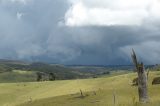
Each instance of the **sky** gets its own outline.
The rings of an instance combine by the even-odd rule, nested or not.
[[[32,62],[36,61],[72,65],[70,64],[79,65],[122,65],[131,64],[131,52],[132,48],[135,50],[140,61],[142,61],[146,64],[155,64],[160,63],[160,12],[160,0],[0,0],[0,59],[6,59],[19,60],[32,61]]]

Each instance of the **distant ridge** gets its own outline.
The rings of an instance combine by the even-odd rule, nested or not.
[[[4,59],[0,59],[0,64],[15,64],[28,65],[30,63],[28,62],[27,62],[19,60],[14,60]]]

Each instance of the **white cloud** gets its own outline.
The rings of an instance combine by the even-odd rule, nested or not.
[[[20,20],[24,15],[24,13],[17,12],[17,19]]]
[[[66,13],[65,16],[65,24],[68,26],[78,26],[97,25],[103,26],[114,25],[141,25],[146,21],[151,20],[149,21],[159,20],[160,16],[159,12],[160,10],[160,1],[158,0],[100,0],[102,1],[96,0],[69,0],[69,2],[72,5]]]
[[[11,2],[17,2],[21,3],[26,4],[27,0],[11,0]]]

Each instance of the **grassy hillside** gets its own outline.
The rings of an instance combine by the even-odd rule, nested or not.
[[[4,72],[0,74],[0,83],[5,83],[3,82],[8,83],[10,83],[13,82],[11,83],[16,82],[29,82],[36,81],[36,76],[37,78],[36,73],[37,72],[31,71],[27,71],[17,70],[13,70],[9,72]]]
[[[115,100],[117,105],[120,106],[132,106],[133,104],[136,106],[136,102],[138,101],[137,87],[135,87],[131,86],[132,79],[135,78],[136,74],[135,73],[131,73],[129,74],[119,75],[115,76],[99,78],[92,79],[72,80],[67,80],[50,82],[46,82],[18,83],[1,83],[0,86],[0,106],[13,106],[17,105],[24,106],[113,106],[113,96],[115,93]],[[151,72],[149,78],[149,92],[150,100],[151,102],[146,106],[159,106],[160,104],[160,92],[159,94],[160,85],[156,85],[152,86],[151,83],[153,77],[159,76],[159,72]],[[80,95],[80,89],[82,90],[85,96],[83,99]]]
[[[33,81],[37,81],[35,80],[37,76],[36,75],[37,72],[41,72],[46,74],[50,73],[54,73],[57,81],[58,80],[73,79],[82,78],[86,78],[94,76],[91,74],[84,72],[83,73],[73,68],[71,68],[61,65],[55,65],[43,63],[30,63],[26,64],[22,62],[18,61],[0,60],[0,83],[13,82],[20,82]],[[13,71],[15,70],[19,70],[19,72],[21,71],[22,73],[19,73]],[[24,73],[22,72],[26,72],[27,73]]]
[[[0,83],[13,82],[31,82],[36,81],[37,77],[36,73],[43,73],[47,76],[49,73],[53,73],[55,76],[57,81],[58,80],[62,80],[75,79],[94,78],[95,78],[112,74],[112,72],[117,71],[117,72],[121,70],[128,72],[134,67],[130,66],[120,65],[106,66],[67,66],[56,64],[50,64],[38,62],[30,63],[31,62],[26,62],[15,60],[6,60],[0,59]],[[18,70],[27,73],[22,74],[15,72],[14,71],[14,70]],[[146,66],[149,67],[151,66]]]

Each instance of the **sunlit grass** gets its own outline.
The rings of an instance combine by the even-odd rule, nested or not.
[[[114,94],[115,96],[115,105],[120,106],[130,106],[135,105],[139,106],[138,101],[137,87],[135,87],[131,86],[133,78],[137,77],[136,76],[136,73],[131,73],[129,74],[120,75],[109,77],[105,77],[92,79],[74,80],[55,81],[51,82],[43,82],[21,83],[12,83],[14,84],[7,83],[9,84],[5,83],[0,84],[0,106],[12,106],[17,105],[23,103],[21,106],[113,106],[114,104]],[[156,85],[152,86],[151,83],[152,79],[157,76],[159,72],[151,72],[149,76],[149,89],[150,103],[145,106],[160,106],[160,85]],[[82,98],[80,96],[80,88],[86,96]],[[96,91],[96,96],[95,94]]]
[[[31,71],[26,71],[18,70],[14,70],[10,72],[6,72],[0,73],[0,83],[4,83],[5,81],[5,83],[18,82],[27,82],[36,81],[36,73]]]

